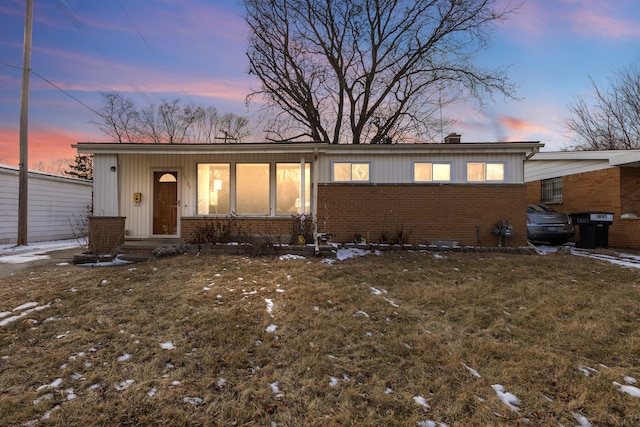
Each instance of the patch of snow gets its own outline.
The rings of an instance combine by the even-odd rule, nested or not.
[[[588,377],[595,373],[596,373],[600,372],[596,370],[596,369],[585,366],[579,365],[578,364],[577,369],[587,377]]]
[[[422,407],[423,411],[427,412],[430,410],[430,406],[426,401],[424,397],[420,396],[414,396],[413,398],[414,402]]]
[[[45,400],[49,400],[53,399],[54,396],[53,393],[47,393],[43,395],[34,400],[33,399],[33,404],[36,405],[37,405],[43,401]]]
[[[359,315],[361,315],[367,318],[371,317],[365,312],[361,310],[356,310],[353,315],[355,317]]]
[[[154,397],[158,390],[156,387],[152,387],[147,393],[148,398],[149,397]]]
[[[36,390],[36,391],[40,391],[46,389],[55,388],[53,389],[59,388],[63,381],[63,379],[62,378],[58,378],[51,383],[49,384],[39,386]]]
[[[374,287],[370,287],[371,291],[371,293],[375,295],[379,295],[386,294],[387,292],[386,290],[382,289],[378,289]]]
[[[501,401],[510,409],[517,412],[519,410],[518,406],[520,405],[520,400],[516,396],[511,393],[504,391],[504,386],[497,384],[491,386],[494,390]]]
[[[399,307],[399,305],[393,301],[387,298],[384,298],[384,300],[391,304],[394,307]]]
[[[123,381],[122,381],[119,383],[114,383],[114,388],[119,391],[122,391],[129,387],[136,382],[132,379],[128,379]]]
[[[175,349],[175,347],[171,340],[166,342],[160,343],[160,347],[163,349],[167,350],[171,350]]]
[[[417,425],[419,426],[417,427],[448,427],[448,425],[444,423],[437,423],[433,421],[429,420],[424,420],[426,421],[418,421]]]
[[[266,309],[269,314],[271,314],[273,313],[274,305],[273,301],[270,299],[266,298],[265,300],[266,304]]]
[[[625,383],[629,384],[633,384],[637,383],[637,380],[634,378],[629,376],[625,376],[624,379]]]
[[[336,255],[336,259],[340,260],[344,260],[357,257],[364,256],[371,254],[371,250],[365,250],[357,248],[342,248],[337,251]]]
[[[284,254],[279,257],[279,260],[296,260],[307,259],[303,256],[291,254]]]
[[[613,382],[613,384],[619,387],[620,391],[621,391],[630,395],[634,397],[640,397],[640,388],[633,386],[627,385],[623,385],[616,382]]]
[[[579,424],[577,427],[592,427],[592,425],[588,419],[584,416],[580,414],[576,413],[572,413],[572,414]]]
[[[117,357],[117,361],[120,362],[124,362],[130,360],[132,356],[132,355],[127,353],[125,354]]]
[[[463,364],[466,369],[474,376],[478,378],[481,378],[481,375],[474,369],[465,364]]]
[[[182,399],[184,403],[190,404],[193,406],[200,406],[204,404],[204,400],[202,398],[198,397],[186,397]]]
[[[275,333],[278,327],[277,325],[271,324],[265,330],[266,332],[271,333]]]
[[[37,306],[38,306],[38,303],[36,302],[28,302],[14,308],[13,311],[19,311]]]

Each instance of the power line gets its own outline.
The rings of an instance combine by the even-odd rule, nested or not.
[[[104,117],[101,113],[91,107],[64,89],[63,89],[51,81],[34,70],[30,68],[29,72],[64,94],[80,104],[92,112],[100,117]],[[0,61],[0,65],[22,71],[23,67],[18,66]]]

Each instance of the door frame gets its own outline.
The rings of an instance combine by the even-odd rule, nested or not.
[[[153,198],[150,211],[150,229],[149,236],[156,238],[164,238],[179,239],[181,235],[181,184],[181,176],[182,176],[180,168],[174,167],[157,167],[155,168],[151,168],[151,189],[150,193]],[[155,173],[175,173],[176,177],[176,221],[176,234],[154,234],[154,214],[156,194],[155,191]]]

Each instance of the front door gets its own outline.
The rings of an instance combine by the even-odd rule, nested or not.
[[[154,235],[177,235],[177,219],[178,209],[177,186],[177,172],[173,171],[164,171],[162,172],[154,172],[154,192],[153,215],[153,229],[152,231]]]

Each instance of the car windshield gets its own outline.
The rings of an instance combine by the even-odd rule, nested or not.
[[[531,204],[529,205],[528,206],[528,211],[533,213],[535,212],[540,213],[551,212],[555,212],[553,209],[545,205],[541,204]]]

